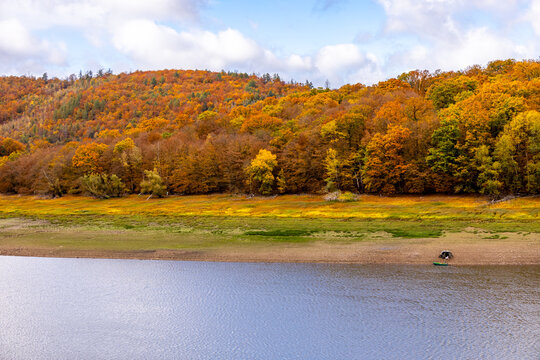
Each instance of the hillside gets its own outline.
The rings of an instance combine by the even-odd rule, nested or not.
[[[0,77],[0,193],[60,195],[86,192],[97,181],[105,188],[122,188],[106,196],[141,192],[141,182],[145,177],[170,193],[191,194],[238,192],[269,194],[337,191],[392,194],[447,193],[478,193],[496,196],[507,194],[538,194],[540,190],[540,61],[492,61],[485,68],[477,66],[454,72],[413,71],[372,86],[349,85],[333,90],[283,82],[277,75],[260,76],[221,72],[163,70],[114,75],[109,72],[72,76],[65,80],[27,77]]]

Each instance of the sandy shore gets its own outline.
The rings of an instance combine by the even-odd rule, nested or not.
[[[540,242],[534,234],[522,235],[510,233],[506,234],[507,239],[471,239],[471,233],[451,233],[440,238],[430,239],[389,239],[351,243],[334,243],[326,241],[319,241],[307,244],[290,244],[256,245],[237,247],[229,247],[223,246],[218,248],[180,250],[166,249],[144,250],[92,249],[72,249],[61,246],[42,247],[9,245],[3,243],[0,234],[0,255],[50,257],[94,258],[144,259],[199,261],[246,262],[294,262],[327,263],[386,264],[430,264],[434,261],[438,261],[437,255],[444,249],[451,250],[456,256],[448,262],[453,265],[540,265]]]
[[[347,246],[340,246],[314,245],[309,247],[295,248],[250,249],[188,250],[119,251],[105,250],[33,249],[26,248],[8,249],[0,249],[0,255],[7,256],[86,258],[137,259],[146,260],[217,261],[222,262],[284,262],[307,263],[345,263],[368,264],[429,264],[433,261],[439,261],[436,256],[439,249],[433,246],[409,246],[396,249],[388,249],[375,246],[360,246],[356,244]],[[479,245],[462,246],[451,248],[458,255],[448,263],[452,265],[540,265],[540,257],[537,248],[532,251],[529,247],[512,245],[487,248]]]
[[[540,234],[536,232],[521,231],[507,232],[493,232],[474,227],[466,227],[459,231],[444,231],[441,236],[429,238],[405,238],[383,231],[369,231],[350,234],[345,232],[323,231],[298,238],[247,236],[242,229],[220,227],[225,233],[215,233],[201,227],[183,231],[184,227],[170,229],[171,225],[161,225],[157,227],[144,227],[137,230],[108,227],[61,225],[49,221],[24,218],[0,218],[0,255],[11,256],[142,259],[242,262],[298,262],[378,264],[430,264],[435,261],[442,250],[451,250],[455,256],[448,263],[455,265],[512,265],[527,264],[540,265]],[[297,227],[304,225],[299,218]]]

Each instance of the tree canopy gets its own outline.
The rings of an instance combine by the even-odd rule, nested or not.
[[[65,79],[3,76],[0,81],[0,192],[46,194],[81,193],[85,191],[84,179],[105,184],[116,176],[127,193],[154,193],[199,194],[218,192],[250,192],[262,194],[343,191],[379,193],[475,193],[492,195],[540,193],[540,61],[495,60],[485,67],[475,66],[460,71],[434,72],[415,70],[371,86],[353,83],[334,90],[312,87],[311,83],[284,82],[278,76],[187,70],[140,71],[115,75],[110,72]]]

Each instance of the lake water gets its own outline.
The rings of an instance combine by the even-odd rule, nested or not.
[[[339,265],[335,264],[290,264],[234,263],[0,257],[0,359],[496,359],[540,359],[540,266],[463,267]]]

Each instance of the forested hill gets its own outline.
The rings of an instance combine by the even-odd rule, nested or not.
[[[101,72],[96,77],[89,73],[64,80],[26,77],[0,77],[0,192],[58,195],[87,192],[107,196],[143,192],[187,194],[238,192],[263,194],[344,191],[391,194],[398,193],[481,193],[495,196],[509,193],[535,194],[540,192],[540,61],[492,61],[485,68],[477,66],[454,72],[413,71],[372,86],[349,85],[333,90],[283,82],[277,75],[250,76],[238,73],[164,70],[115,75]]]

